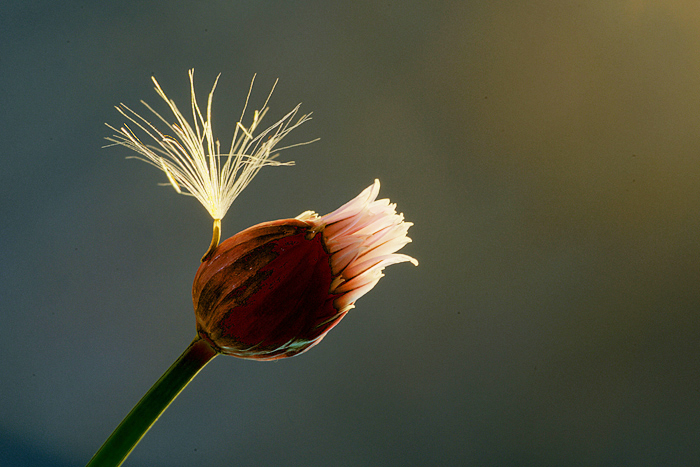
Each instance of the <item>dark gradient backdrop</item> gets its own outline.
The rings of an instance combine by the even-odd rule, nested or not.
[[[194,337],[190,284],[210,239],[211,219],[197,202],[157,185],[165,177],[120,148],[100,149],[110,132],[103,123],[122,124],[113,106],[121,102],[141,111],[140,99],[160,105],[149,79],[153,73],[170,96],[187,108],[187,69],[193,66],[203,95],[221,71],[214,109],[215,130],[224,141],[238,117],[251,76],[257,72],[256,103],[280,77],[269,119],[279,117],[299,101],[315,118],[292,135],[290,142],[321,138],[320,142],[284,153],[296,167],[265,169],[239,198],[223,222],[225,237],[258,222],[295,215],[307,209],[328,213],[380,177],[383,191],[415,225],[406,252],[421,260],[420,268],[399,264],[320,345],[301,357],[270,364],[219,357],[198,376],[137,447],[126,465],[151,467],[204,465],[439,466],[689,466],[700,459],[700,243],[700,5],[692,0],[377,2],[178,1],[46,2],[7,0],[0,6],[0,327],[0,466],[82,466],[140,397]]]

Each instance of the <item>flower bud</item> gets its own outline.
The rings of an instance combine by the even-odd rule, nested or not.
[[[411,240],[406,235],[409,225],[387,200],[376,201],[380,183],[376,181],[356,198],[332,213],[322,217],[308,211],[296,218],[263,223],[249,228],[224,241],[205,258],[196,274],[193,287],[193,297],[198,333],[219,352],[243,358],[269,360],[297,355],[321,341],[328,331],[336,325],[354,305],[355,301],[376,285],[385,266],[405,261],[418,265],[415,259],[395,252]]]

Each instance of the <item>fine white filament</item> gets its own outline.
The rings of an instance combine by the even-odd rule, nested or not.
[[[263,166],[293,165],[293,162],[279,162],[274,159],[278,155],[273,153],[274,148],[287,134],[310,118],[311,113],[303,115],[294,123],[300,104],[295,107],[276,123],[256,135],[258,126],[268,110],[267,104],[274,90],[274,85],[261,110],[254,111],[252,122],[246,127],[243,121],[255,78],[251,84],[241,116],[235,127],[230,149],[226,152],[221,153],[220,142],[212,135],[211,112],[213,95],[219,76],[215,81],[207,100],[206,115],[202,114],[196,99],[194,85],[194,69],[189,71],[191,99],[192,124],[181,114],[174,101],[166,96],[156,79],[152,78],[157,93],[168,105],[177,121],[170,123],[146,103],[141,101],[169,130],[163,133],[147,120],[122,103],[116,109],[158,145],[143,143],[126,123],[119,129],[106,125],[116,132],[112,137],[105,138],[113,143],[107,146],[122,145],[138,153],[135,157],[160,169],[166,174],[169,183],[179,193],[195,196],[215,220],[222,219],[235,199]],[[310,141],[276,149],[277,151],[314,142]]]

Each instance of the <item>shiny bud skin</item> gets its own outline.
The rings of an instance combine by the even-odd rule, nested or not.
[[[406,235],[409,225],[387,200],[376,200],[380,183],[376,181],[356,198],[332,213],[322,217],[308,211],[296,218],[263,223],[249,228],[224,241],[206,256],[196,274],[193,287],[193,300],[198,334],[220,353],[248,359],[269,360],[298,355],[318,343],[354,306],[354,301],[375,286],[381,277],[383,268],[390,264],[407,261],[417,264],[415,259],[395,252],[411,240]]]
[[[320,340],[343,316],[332,306],[335,295],[329,293],[332,277],[328,254],[324,248],[321,235],[315,235],[307,223],[294,219],[263,223],[247,229],[224,241],[202,264],[196,274],[193,291],[198,333],[210,342],[219,352],[239,357],[265,360],[292,356],[305,350]]]

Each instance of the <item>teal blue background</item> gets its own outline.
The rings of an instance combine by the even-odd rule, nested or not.
[[[187,69],[194,67],[197,87],[204,97],[218,73],[222,73],[214,103],[214,131],[226,142],[238,117],[253,73],[258,74],[252,102],[260,103],[276,78],[281,79],[270,104],[270,124],[299,102],[315,118],[291,135],[289,141],[322,140],[281,154],[297,166],[263,170],[235,203],[222,223],[225,237],[259,222],[297,215],[307,209],[328,213],[380,178],[383,191],[415,225],[405,252],[421,260],[420,266],[396,265],[319,346],[299,357],[270,364],[217,357],[171,406],[127,461],[130,466],[250,465],[407,466],[621,466],[693,465],[700,457],[700,104],[700,5],[680,0],[563,2],[531,1],[373,2],[170,1],[78,2],[5,1],[0,8],[0,278],[0,466],[83,466],[122,418],[195,336],[190,284],[210,238],[211,220],[194,199],[176,195],[158,170],[131,159],[124,148],[100,149],[110,132],[103,123],[123,123],[113,106],[121,102],[141,112],[141,98],[162,110],[149,78],[154,74],[170,97],[187,109]]]

